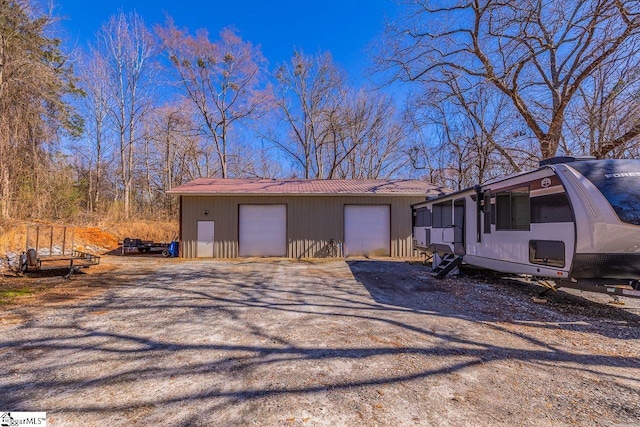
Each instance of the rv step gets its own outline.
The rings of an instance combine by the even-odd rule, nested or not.
[[[444,278],[452,271],[462,263],[463,256],[456,256],[452,254],[446,254],[442,259],[440,263],[432,270],[431,275],[438,278]]]

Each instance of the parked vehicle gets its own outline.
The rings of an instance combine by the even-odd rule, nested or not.
[[[500,179],[413,205],[414,225],[414,246],[424,252],[437,254],[435,269],[441,276],[462,263],[502,272],[529,275],[538,278],[554,279],[557,287],[568,287],[640,297],[638,282],[640,278],[640,160],[597,160],[590,158],[559,157],[541,161],[539,169]]]
[[[122,246],[124,253],[133,249],[137,249],[137,251],[142,253],[145,252],[150,252],[154,244],[153,242],[149,241],[144,241],[140,239],[136,238],[124,238]]]

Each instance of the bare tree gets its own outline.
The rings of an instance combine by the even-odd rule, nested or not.
[[[285,135],[276,135],[269,138],[276,146],[283,150],[302,172],[304,178],[330,178],[339,163],[335,157],[327,164],[327,157],[337,149],[336,142],[339,133],[336,119],[339,115],[339,108],[345,97],[346,90],[341,72],[336,68],[329,53],[313,56],[307,56],[297,50],[292,57],[290,62],[279,67],[275,75],[279,84],[278,94],[276,102],[283,116],[286,130]]]
[[[198,136],[197,127],[188,101],[182,100],[164,106],[155,110],[147,123],[150,128],[148,132],[149,138],[145,158],[148,192],[148,196],[151,202],[164,206],[165,212],[169,215],[175,208],[175,198],[166,194],[166,191],[191,179],[195,179],[199,175],[192,166],[202,161],[198,158],[201,154],[198,148]]]
[[[88,208],[91,212],[100,210],[102,200],[101,193],[103,185],[104,170],[106,165],[107,155],[110,151],[109,142],[109,130],[107,124],[108,114],[113,108],[108,70],[105,58],[100,52],[94,49],[90,49],[79,70],[81,85],[86,95],[83,99],[83,110],[85,114],[85,121],[88,140],[84,148],[76,150],[86,158],[85,166],[88,170]]]
[[[175,26],[170,18],[166,25],[157,29],[163,47],[179,78],[179,82],[189,98],[200,114],[205,135],[213,141],[219,164],[220,175],[224,178],[228,177],[228,167],[231,136],[231,132],[236,123],[259,117],[266,111],[270,97],[268,88],[263,80],[266,62],[259,48],[243,40],[233,29],[227,28],[220,33],[220,40],[212,43],[206,30],[200,30],[193,36]]]
[[[480,83],[470,84],[465,76],[450,74],[447,81],[434,84],[424,83],[425,91],[413,97],[407,110],[407,117],[413,125],[415,136],[409,155],[414,166],[420,169],[434,167],[449,171],[447,178],[448,187],[458,189],[487,181],[501,175],[519,172],[524,168],[537,165],[536,149],[530,150],[526,148],[535,138],[515,115],[508,98],[488,83]],[[426,158],[436,151],[440,152],[439,161],[425,164]],[[430,137],[424,137],[421,126],[434,131]]]
[[[283,176],[283,170],[280,163],[281,158],[274,154],[274,149],[265,143],[257,145],[249,141],[241,146],[236,146],[231,153],[233,160],[229,165],[229,169],[233,176],[238,177],[272,179]],[[245,147],[251,147],[250,150]]]
[[[346,85],[343,74],[336,66],[328,53],[308,56],[297,50],[292,57],[290,62],[279,67],[275,75],[279,82],[277,101],[284,129],[267,136],[268,140],[281,150],[305,178],[334,179],[340,178],[367,179],[390,177],[407,163],[404,154],[405,131],[403,119],[397,113],[393,99],[373,90],[351,89]]]
[[[340,150],[331,158],[335,163],[336,175],[342,178],[361,179],[369,179],[388,178],[392,176],[407,164],[405,143],[406,139],[406,123],[397,111],[394,100],[390,97],[377,92],[361,89],[354,93],[350,92],[340,110],[341,126]]]
[[[380,64],[394,71],[393,78],[414,81],[446,82],[448,73],[461,73],[472,79],[489,82],[510,99],[520,118],[538,140],[540,155],[545,158],[555,155],[560,145],[567,118],[567,110],[581,88],[585,88],[590,78],[604,65],[625,63],[631,58],[638,58],[638,38],[640,27],[640,3],[634,0],[553,0],[545,2],[538,0],[513,1],[487,0],[462,0],[453,5],[438,6],[427,1],[408,1],[408,17],[389,26],[387,50]],[[640,134],[640,120],[618,134],[597,152],[602,156]]]
[[[573,151],[590,154],[600,158],[605,156],[618,157],[623,157],[630,154],[627,150],[638,144],[640,138],[636,136],[630,139],[625,143],[615,143],[617,136],[631,130],[636,123],[640,122],[640,105],[638,101],[640,94],[640,64],[637,58],[628,58],[627,63],[613,64],[605,64],[586,80],[586,85],[578,91],[575,102],[571,106],[567,113],[568,125],[567,152]]]
[[[149,112],[151,91],[153,44],[151,35],[140,17],[136,13],[127,14],[121,12],[114,16],[104,25],[99,33],[96,50],[104,62],[107,72],[109,95],[112,101],[109,105],[108,116],[111,124],[117,136],[120,165],[120,179],[122,187],[123,211],[125,218],[129,217],[131,212],[134,176],[134,155],[136,143],[141,137],[143,117]],[[102,78],[100,74],[93,78]]]

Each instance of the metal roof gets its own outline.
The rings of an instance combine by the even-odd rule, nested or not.
[[[346,179],[336,180],[281,179],[234,179],[200,178],[171,189],[166,193],[181,195],[236,195],[240,194],[261,195],[349,195],[392,195],[430,196],[440,194],[439,189],[432,184],[418,180],[350,180]]]

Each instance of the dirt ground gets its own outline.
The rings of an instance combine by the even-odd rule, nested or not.
[[[316,261],[273,260],[191,261],[141,257],[104,257],[102,265],[68,281],[53,276],[20,280],[38,282],[39,292],[0,304],[0,411],[47,411],[49,426],[155,425],[409,426],[436,425],[558,425],[637,425],[640,421],[640,300],[623,299],[626,305],[612,305],[607,295],[558,292],[543,306],[530,299],[541,289],[478,276],[436,280],[419,263],[387,260]]]

